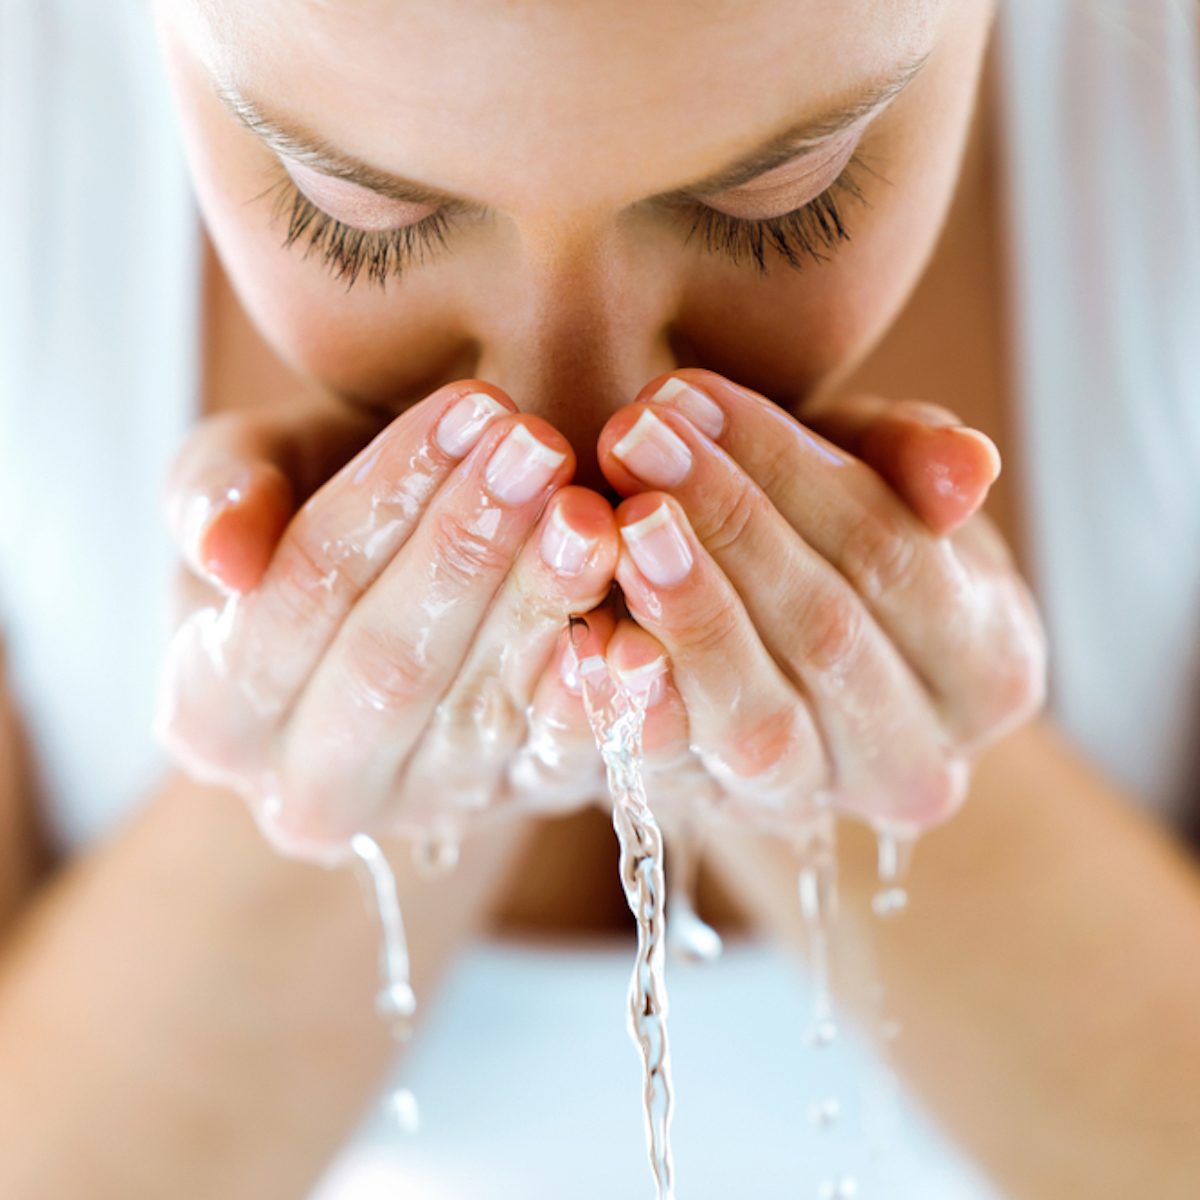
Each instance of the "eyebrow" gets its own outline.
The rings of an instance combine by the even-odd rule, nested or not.
[[[287,118],[271,115],[227,80],[213,80],[216,95],[239,122],[277,152],[312,169],[402,203],[471,209],[480,208],[476,202],[435,189],[422,183],[384,171],[338,149],[319,136]],[[852,127],[878,113],[910,84],[930,57],[928,52],[903,66],[888,79],[868,89],[854,100],[816,117],[791,124],[727,166],[696,182],[651,197],[653,202],[668,204],[710,197],[746,184],[767,172],[814,151]]]

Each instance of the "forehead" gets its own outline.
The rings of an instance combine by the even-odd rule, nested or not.
[[[552,206],[618,204],[686,182],[746,150],[780,126],[843,101],[931,47],[946,0],[255,0],[176,0],[187,8],[193,40],[208,68],[269,109],[310,127],[341,149],[380,167],[461,194],[487,197],[499,206],[528,207],[543,195]]]

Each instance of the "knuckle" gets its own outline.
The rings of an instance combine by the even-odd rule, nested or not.
[[[488,758],[506,757],[513,747],[520,745],[528,735],[528,720],[524,709],[495,676],[483,679],[464,677],[453,692],[436,710],[435,719],[440,734],[453,747],[471,750]]]
[[[523,629],[531,630],[549,626],[556,629],[566,624],[568,614],[571,609],[571,603],[565,595],[565,591],[556,579],[539,578],[529,571],[518,567],[512,576],[519,598]]]
[[[799,672],[815,671],[823,675],[842,676],[850,672],[860,658],[866,643],[867,618],[864,608],[850,589],[840,586],[818,587],[802,614],[799,622],[800,638],[800,661],[795,664]]]
[[[993,700],[992,723],[999,728],[1007,728],[1030,718],[1044,706],[1047,695],[1047,658],[1045,642],[1038,629],[1031,628],[1027,620],[1018,617],[1014,622],[1002,654],[997,657],[994,677],[989,690]]]
[[[763,499],[755,488],[744,483],[732,483],[708,500],[701,529],[697,531],[701,539],[710,551],[720,553],[739,540],[761,511]]]
[[[428,656],[419,647],[399,638],[389,638],[380,631],[365,629],[357,632],[346,651],[346,672],[349,682],[349,694],[353,703],[382,712],[404,712],[426,695],[433,681],[434,666]]]
[[[790,430],[791,436],[782,436],[755,446],[754,476],[762,490],[768,496],[786,494],[794,488],[798,459],[798,448],[795,430]]]
[[[279,560],[280,586],[275,590],[276,600],[282,607],[284,621],[304,625],[314,622],[324,612],[335,589],[344,579],[322,540],[313,536],[310,530],[303,526],[286,535],[280,547]]]
[[[997,740],[1026,722],[1045,706],[1048,690],[1048,658],[1045,634],[1031,599],[1021,598],[1006,606],[988,640],[992,648],[986,669],[972,685],[963,703],[968,715],[962,720],[962,739],[970,748],[979,748]]]
[[[741,643],[741,614],[735,605],[717,604],[700,606],[677,617],[671,626],[669,634],[665,632],[660,640],[668,641],[691,658],[702,658],[716,655],[727,657],[732,649]]]
[[[910,778],[903,792],[897,798],[901,819],[922,825],[931,825],[947,819],[960,807],[966,796],[970,779],[970,766],[964,759],[944,753],[931,754],[928,762]]]
[[[451,511],[441,511],[434,518],[434,536],[438,568],[455,585],[465,588],[471,586],[479,577],[503,573],[511,564],[511,555],[506,547],[497,543],[475,524],[461,514]]]
[[[920,559],[914,531],[907,529],[891,516],[873,507],[865,507],[852,523],[843,541],[840,558],[845,573],[869,602],[876,602],[890,592],[906,590],[912,582]]]
[[[821,756],[812,723],[802,705],[794,703],[777,708],[761,718],[737,727],[721,755],[701,754],[706,767],[730,793],[765,800],[785,800],[813,782]]]

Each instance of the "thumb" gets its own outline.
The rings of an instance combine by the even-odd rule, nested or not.
[[[330,399],[265,405],[244,411],[222,413],[202,420],[191,432],[168,473],[163,492],[164,518],[178,549],[194,572],[227,592],[243,593],[257,586],[286,527],[299,504],[374,436],[388,418]]]
[[[875,469],[920,518],[938,535],[946,535],[963,524],[980,508],[1002,468],[998,449],[987,435],[963,424],[951,410],[920,401],[892,401],[869,395],[855,395],[817,412],[803,414],[802,422]]]

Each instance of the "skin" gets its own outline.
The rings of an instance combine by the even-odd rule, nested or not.
[[[256,595],[288,537],[321,520],[349,527],[331,479],[372,437],[401,438],[458,383],[487,388],[550,438],[561,437],[578,463],[577,481],[634,516],[655,492],[622,476],[610,448],[667,370],[713,386],[752,385],[759,397],[727,396],[734,497],[763,469],[735,440],[764,412],[803,414],[806,426],[789,425],[788,455],[810,454],[818,425],[852,462],[853,485],[829,492],[833,517],[867,494],[922,547],[993,543],[975,512],[988,483],[987,456],[967,456],[967,484],[947,512],[927,486],[930,467],[956,458],[914,409],[865,397],[834,403],[835,387],[889,323],[917,279],[940,226],[958,165],[988,17],[986,5],[846,4],[814,4],[707,5],[699,23],[695,4],[524,5],[521,22],[489,4],[170,4],[157,8],[205,215],[239,301],[290,373],[208,364],[236,386],[219,399],[229,419],[201,426],[181,460],[168,497],[182,551],[193,568],[181,600],[191,612],[217,603],[216,585]],[[23,832],[22,875],[9,890],[15,917],[0,960],[0,1120],[15,1148],[0,1158],[0,1193],[18,1195],[300,1196],[357,1118],[383,1067],[382,1037],[369,1012],[374,944],[349,880],[271,855],[231,793],[173,778],[148,800],[139,818],[35,893],[36,839]],[[1200,982],[1175,970],[1200,931],[1194,874],[1055,739],[1032,725],[979,761],[973,803],[921,852],[930,891],[884,972],[909,1035],[906,1068],[944,1119],[1014,1195],[1124,1197],[1132,1182],[1163,1196],[1191,1195],[1196,1139],[1178,1135],[1200,1060],[1192,1023]],[[927,36],[937,43],[927,68],[877,131],[893,187],[854,222],[854,240],[822,268],[767,277],[681,251],[677,235],[629,204],[716,167],[786,113],[817,106]],[[488,202],[498,219],[455,240],[454,253],[384,293],[342,287],[280,248],[262,207],[242,203],[262,190],[268,157],[204,90],[199,62],[223,65],[365,157]],[[417,988],[424,999],[441,961],[493,904],[524,843],[522,826],[508,822],[469,844],[470,862],[432,898],[400,865],[402,899],[425,900],[413,930]],[[645,603],[636,622],[600,608],[588,631],[617,665],[640,666],[671,652],[651,720],[665,761],[690,710],[672,622]],[[779,841],[747,845],[742,822],[715,844],[724,880],[746,907],[793,942],[793,862]],[[578,700],[554,661],[531,686],[541,714],[579,721]],[[201,525],[184,519],[190,499],[223,497],[232,463],[246,495]],[[29,786],[0,776],[0,810],[31,831]],[[1079,1104],[1078,1065],[1104,1062],[1104,1087]],[[861,904],[873,886],[861,863],[846,878],[846,904]],[[1112,1056],[1113,1037],[1132,1029],[1154,1054]],[[702,529],[703,509],[684,483],[668,498]],[[1028,894],[1031,872],[1040,888],[1020,921],[994,898]],[[647,597],[610,527],[621,585]],[[722,463],[697,430],[676,426],[697,452]],[[1097,951],[1122,935],[1122,970]],[[754,507],[760,517],[796,499],[789,491]],[[713,559],[736,598],[754,592]],[[811,48],[811,69],[797,71],[795,45]],[[986,1069],[933,1070],[942,1058]],[[1009,719],[1037,696],[1006,702]],[[324,1055],[330,1070],[295,1071]],[[560,615],[587,596],[561,597]],[[994,580],[1015,578],[1002,559]]]
[[[924,266],[945,215],[958,167],[991,11],[990,3],[839,3],[835,22],[824,5],[776,2],[710,6],[705,21],[692,21],[690,4],[531,5],[516,22],[503,6],[419,4],[311,5],[298,20],[292,4],[235,5],[164,3],[157,7],[206,224],[246,310],[282,357],[343,395],[400,408],[456,376],[486,378],[555,425],[578,450],[582,484],[601,482],[593,448],[601,425],[651,377],[678,365],[705,365],[794,408],[864,354],[895,315]],[[854,210],[853,239],[820,271],[774,271],[770,279],[696,251],[663,215],[636,207],[647,197],[710,174],[791,120],[817,115],[932,49],[926,69],[872,129],[861,147],[891,184],[863,181],[874,211]],[[454,236],[453,249],[384,295],[358,285],[349,295],[314,262],[279,253],[266,202],[246,204],[271,181],[272,153],[228,118],[204,72],[233,79],[242,90],[371,163],[487,205],[494,217]],[[808,51],[808,65],[799,71],[795,46]],[[464,43],[463,24],[479,32]]]
[[[943,820],[963,798],[968,754],[1037,709],[1043,671],[1040,626],[1010,561],[979,519],[950,546],[936,543],[973,514],[1000,466],[988,439],[951,429],[953,414],[869,403],[821,409],[819,391],[863,354],[912,287],[942,221],[958,166],[991,10],[984,5],[856,7],[843,16],[860,34],[836,53],[819,9],[739,8],[736,39],[721,20],[696,25],[691,56],[665,52],[675,27],[651,22],[645,49],[666,65],[651,73],[622,52],[630,11],[617,8],[568,19],[555,7],[524,23],[481,16],[489,53],[468,64],[441,8],[319,9],[309,23],[284,20],[284,9],[162,7],[162,30],[205,217],[235,290],[278,354],[343,402],[403,415],[305,507],[273,546],[292,509],[265,469],[192,521],[213,458],[192,447],[174,482],[176,529],[193,564],[253,595],[223,617],[202,599],[176,642],[161,733],[191,771],[245,793],[275,844],[293,853],[330,854],[358,828],[419,834],[441,822],[458,831],[516,801],[559,806],[594,795],[598,765],[578,695],[563,698],[565,616],[594,608],[615,578],[635,621],[600,620],[614,662],[674,669],[662,695],[688,719],[654,723],[650,739],[661,798],[702,771],[721,810],[780,823],[795,824],[825,794],[846,811],[913,824]],[[300,253],[283,253],[256,197],[280,163],[216,94],[369,163],[487,205],[490,214],[388,290],[361,276],[350,290]],[[649,197],[711,174],[798,114],[814,121],[901,74],[906,80],[831,160],[820,151],[707,199],[711,210],[780,216],[832,185],[851,151],[888,167],[890,185],[871,175],[855,205],[855,237],[804,270],[756,271],[687,246]],[[437,452],[439,423],[469,384],[447,385],[415,404],[407,397],[431,378],[433,347],[474,370],[498,414],[508,405],[562,469],[509,514],[483,464],[512,423],[499,418],[458,466],[445,458],[399,518],[390,496],[360,494],[361,463],[389,462],[383,481]],[[679,375],[721,427],[689,445],[696,468],[667,510],[649,493],[681,483],[622,459],[623,438],[646,407],[620,407],[628,370],[648,369],[662,353],[735,364],[774,394],[740,392],[711,369]],[[281,162],[306,196],[342,222],[377,231],[415,212],[314,168],[293,150]],[[696,572],[665,587],[646,579],[626,531],[654,510],[696,527]],[[368,82],[352,95],[336,74],[302,93],[295,85],[316,45],[338,44]],[[781,18],[795,45],[811,45],[826,65],[797,89],[766,28]],[[583,574],[553,570],[547,537],[572,522],[589,543]],[[505,166],[458,141],[504,112]],[[673,72],[687,57],[718,64],[692,111]],[[402,21],[423,33],[410,72],[380,48]],[[570,478],[630,497],[607,525],[599,492],[570,491],[541,513],[548,497]],[[529,88],[514,75],[534,36],[553,65]],[[254,505],[263,509],[264,576],[256,577],[245,553]],[[432,114],[420,106],[439,76],[471,79]],[[691,439],[686,401],[677,396],[660,434]],[[580,381],[526,374],[530,362],[566,362]],[[580,55],[609,66],[599,87],[579,83]],[[696,149],[683,124],[711,116],[711,146]],[[858,456],[847,456],[779,411],[797,412]],[[425,801],[451,769],[455,781],[440,817]],[[616,135],[632,104],[645,114],[630,137]],[[778,618],[807,596],[795,635]],[[780,82],[743,97],[745,77],[772,78]],[[961,664],[959,681],[938,678],[947,655]],[[653,401],[668,377],[659,373],[637,398]],[[371,521],[379,510],[392,522],[382,544]],[[755,553],[730,545],[738,521]],[[845,493],[828,511],[821,493]],[[435,47],[454,45],[453,65]]]

